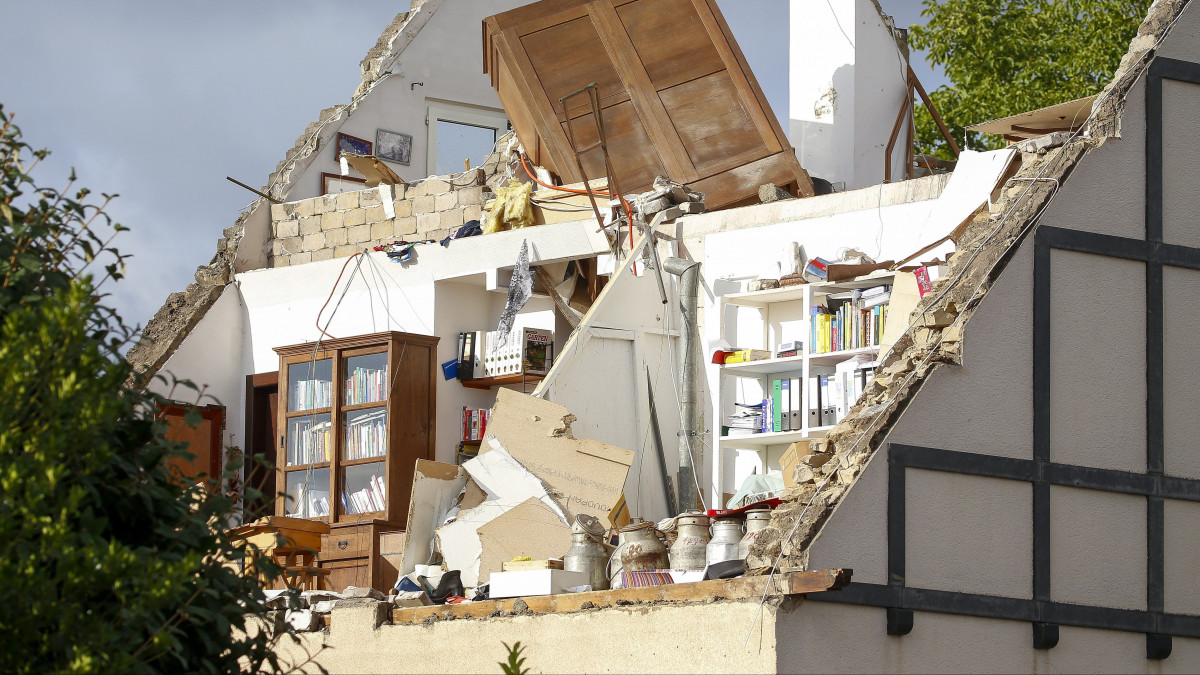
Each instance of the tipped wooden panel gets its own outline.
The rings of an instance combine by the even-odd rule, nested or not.
[[[656,89],[660,90],[722,70],[726,68],[691,0],[655,0],[655,2],[631,2],[618,7],[617,12],[625,29],[639,56],[647,74]]]
[[[737,166],[767,154],[767,149],[756,129],[749,113],[741,101],[733,81],[726,71],[721,71],[662,90],[659,95],[668,113],[675,123],[688,156],[701,176]]]
[[[621,188],[626,191],[640,191],[651,185],[657,175],[668,175],[664,163],[651,142],[642,123],[631,102],[627,101],[601,110],[601,116],[609,146],[609,154]],[[597,130],[592,116],[588,114],[571,119],[577,147],[587,147],[597,141]],[[580,155],[585,171],[588,177],[602,177],[606,174],[603,153],[597,148]],[[566,126],[564,122],[563,127],[565,134]]]
[[[624,94],[625,88],[612,63],[607,57],[603,45],[590,17],[585,16],[523,36],[520,40],[554,110],[560,110],[559,99],[595,81],[602,99]],[[572,100],[574,106],[587,99],[581,95],[580,102]]]

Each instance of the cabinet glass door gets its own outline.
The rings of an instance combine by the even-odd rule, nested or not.
[[[329,480],[330,482],[330,472],[328,468],[297,470],[287,472],[285,496],[286,515],[301,518],[316,518],[329,516],[331,508]]]

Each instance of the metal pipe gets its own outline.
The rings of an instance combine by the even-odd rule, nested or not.
[[[702,508],[697,481],[693,450],[699,443],[703,422],[698,412],[697,376],[700,348],[697,313],[700,263],[673,257],[664,261],[662,270],[679,277],[679,298],[682,321],[681,335],[683,346],[676,353],[678,370],[680,377],[681,428],[678,439],[679,463],[679,513]]]

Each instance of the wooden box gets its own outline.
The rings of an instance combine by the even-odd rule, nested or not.
[[[704,192],[709,210],[756,202],[759,185],[772,181],[799,196],[812,196],[813,188],[723,18],[715,0],[544,0],[484,19],[484,66],[517,134],[533,160],[557,174],[565,182],[582,181],[571,146],[560,99],[594,82],[598,84],[602,119],[618,186],[625,194],[647,191],[659,174]],[[588,147],[598,136],[586,95],[569,99],[569,112],[578,147]],[[597,148],[581,155],[585,173],[592,179],[605,176],[603,156]]]
[[[380,520],[362,520],[357,522],[333,524],[329,533],[322,536],[321,550],[318,556],[319,567],[330,571],[325,580],[326,589],[341,592],[348,586],[370,587],[385,593],[394,586],[398,578],[398,572],[394,566],[386,564],[382,555],[380,543],[381,535],[399,530],[396,525]]]

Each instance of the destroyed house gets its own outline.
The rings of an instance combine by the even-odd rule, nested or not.
[[[532,671],[1193,672],[1200,661],[1200,527],[1194,343],[1200,243],[1188,216],[1200,139],[1193,115],[1200,92],[1200,13],[1185,0],[1155,1],[1112,80],[1092,101],[1020,115],[982,125],[1013,138],[1008,150],[962,154],[952,171],[921,176],[905,130],[914,95],[907,80],[885,111],[865,94],[827,119],[811,119],[829,97],[857,90],[882,54],[907,58],[902,39],[872,1],[833,2],[830,9],[856,26],[853,60],[810,68],[805,104],[783,135],[716,4],[705,0],[544,1],[477,8],[426,0],[392,25],[364,63],[364,84],[353,104],[322,115],[289,155],[189,290],[171,297],[129,357],[139,369],[195,379],[221,400],[210,427],[222,443],[268,458],[278,470],[242,479],[283,496],[265,515],[246,504],[246,534],[286,532],[293,577],[311,605],[285,617],[310,632],[278,649],[287,662],[315,661],[331,672],[492,671],[518,639]],[[375,147],[340,145],[339,132],[363,139],[369,126],[403,133],[406,118],[382,119],[376,92],[422,97],[404,53],[462,21],[485,48],[471,65],[486,91],[458,104],[503,111],[508,121],[467,171],[412,177]],[[672,106],[698,81],[727,112],[721,124],[753,126],[731,151]],[[688,62],[644,44],[663,33],[686,36],[702,57]],[[886,149],[858,165],[841,154],[854,146]]]

